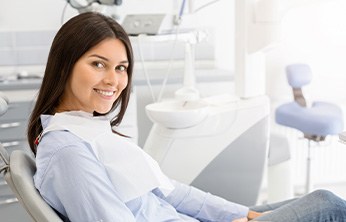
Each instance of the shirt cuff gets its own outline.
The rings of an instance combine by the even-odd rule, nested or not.
[[[227,204],[230,206],[225,206],[225,210],[226,211],[222,212],[221,219],[220,221],[227,221],[229,222],[240,218],[247,217],[249,210],[249,208],[245,206],[239,204],[231,203],[231,202]]]

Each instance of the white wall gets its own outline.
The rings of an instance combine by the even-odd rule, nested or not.
[[[65,4],[65,1],[61,0],[13,0],[9,1],[5,0],[0,0],[0,31],[8,31],[47,30],[58,29],[60,26],[61,14]]]
[[[328,1],[316,1],[310,4],[291,9],[284,16],[281,23],[281,41],[278,47],[269,53],[267,57],[267,93],[275,100],[287,99],[291,98],[291,90],[288,86],[285,74],[284,69],[287,64],[299,62],[304,63],[308,63],[311,67],[314,74],[313,81],[305,90],[309,98],[318,98],[328,100],[335,101],[341,104],[346,104],[346,92],[345,88],[346,80],[346,65],[345,61],[346,55],[346,2],[343,0],[332,0]]]
[[[61,25],[61,20],[65,21],[78,13],[68,5],[63,16],[63,10],[67,2],[63,0],[0,0],[0,31],[26,31],[49,30],[57,30]],[[192,19],[188,18],[183,23],[184,26],[191,26],[212,29],[216,33],[211,33],[207,44],[215,46],[215,56],[217,59],[216,63],[221,67],[233,70],[233,5],[232,1],[225,0],[221,0],[215,4],[200,11],[194,15]],[[174,0],[124,0],[122,6],[110,8],[106,11],[111,14],[116,13],[119,17],[120,22],[126,14],[143,13],[172,13],[177,12],[182,1]],[[204,0],[199,0],[195,2],[195,9],[210,1]],[[209,51],[214,58],[214,51]]]

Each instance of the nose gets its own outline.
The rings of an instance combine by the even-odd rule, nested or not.
[[[108,71],[107,71],[104,77],[104,81],[107,85],[111,85],[113,86],[117,84],[118,82],[118,77],[115,70],[110,70]]]

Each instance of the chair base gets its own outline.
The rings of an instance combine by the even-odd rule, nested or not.
[[[306,194],[311,192],[313,188],[312,179],[313,179],[312,175],[311,158],[311,140],[308,140],[308,153],[306,163],[306,177],[305,192]]]

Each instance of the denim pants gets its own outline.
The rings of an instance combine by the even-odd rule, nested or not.
[[[253,220],[253,221],[288,222],[346,222],[346,201],[337,196],[330,191],[322,190],[317,190],[302,197],[277,203],[271,204],[252,207],[249,209],[260,212],[272,211],[268,213]]]

